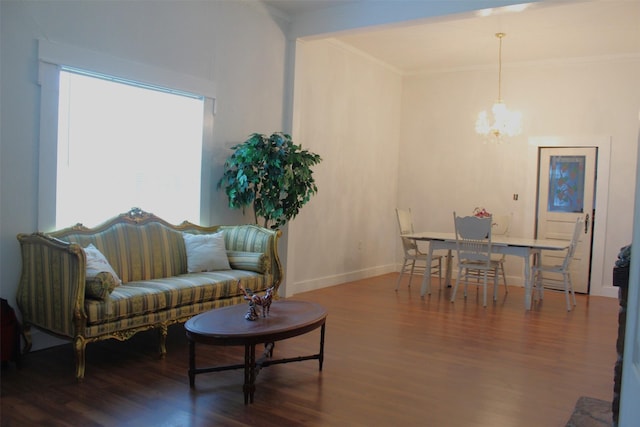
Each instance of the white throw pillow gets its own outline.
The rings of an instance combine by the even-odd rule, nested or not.
[[[223,231],[212,234],[195,234],[183,233],[186,248],[188,268],[189,273],[220,270],[231,270],[226,251]]]
[[[86,278],[89,279],[95,278],[100,272],[106,272],[112,275],[118,287],[122,282],[115,271],[104,256],[93,244],[89,244],[84,250],[86,255]]]

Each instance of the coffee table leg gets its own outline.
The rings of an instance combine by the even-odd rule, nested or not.
[[[253,403],[254,399],[256,372],[255,347],[255,344],[246,344],[245,347],[244,381],[243,389],[244,395],[244,404]]]
[[[195,342],[191,340],[189,340],[189,370],[188,372],[190,387],[193,388],[195,387]]]
[[[324,352],[325,329],[325,325],[324,322],[321,327],[320,339],[320,343],[319,362],[319,371],[322,371],[323,366]]]

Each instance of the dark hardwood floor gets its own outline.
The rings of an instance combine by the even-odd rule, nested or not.
[[[465,302],[460,291],[454,304],[449,302],[450,289],[439,291],[434,282],[434,294],[424,299],[419,296],[419,279],[394,293],[396,274],[390,274],[296,295],[292,298],[322,303],[328,310],[324,367],[319,373],[317,360],[263,368],[258,377],[254,404],[244,406],[242,390],[243,373],[237,370],[198,375],[194,392],[190,390],[187,374],[188,348],[182,324],[170,327],[166,359],[157,359],[157,335],[153,331],[139,334],[127,342],[109,341],[87,345],[86,379],[78,384],[75,379],[71,344],[34,352],[24,356],[21,370],[12,365],[1,373],[1,426],[409,426],[540,427],[565,426],[580,395],[608,401],[612,399],[618,307],[617,299],[579,295],[576,310],[567,313],[562,293],[547,291],[544,302],[525,312],[522,288],[510,287],[507,296],[501,287],[498,301],[483,308],[474,288]],[[240,362],[243,357],[243,348],[197,346],[197,366]],[[277,344],[275,350],[277,357],[292,357],[318,352],[318,330]]]

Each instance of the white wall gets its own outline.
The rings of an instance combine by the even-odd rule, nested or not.
[[[314,170],[319,192],[289,225],[289,236],[287,280],[287,295],[395,270],[395,246],[388,243],[397,240],[397,227],[394,213],[398,170],[397,161],[399,141],[401,78],[395,71],[353,52],[336,41],[320,41],[298,42],[296,66],[294,137],[307,148],[321,155],[324,161]]]
[[[278,24],[259,3],[237,0],[173,2],[55,1],[0,1],[1,28],[1,121],[0,266],[0,294],[15,307],[15,294],[20,273],[20,254],[16,234],[36,231],[38,190],[39,94],[38,84],[37,38],[66,44],[213,82],[218,115],[214,118],[214,142],[205,156],[213,157],[214,167],[206,179],[217,180],[221,174],[221,165],[230,153],[228,148],[254,132],[268,133],[282,129],[285,55],[285,38]],[[252,218],[242,218],[239,211],[228,211],[223,193],[217,191],[212,197],[211,224],[252,222]],[[35,334],[34,347],[44,346],[45,339]],[[95,165],[101,170],[116,170],[113,165],[100,165],[98,160]]]

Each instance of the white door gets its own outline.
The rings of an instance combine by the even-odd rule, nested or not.
[[[570,240],[577,217],[582,218],[585,222],[584,232],[580,234],[579,242],[571,266],[571,278],[575,292],[588,293],[589,289],[590,267],[594,213],[594,196],[597,149],[593,147],[558,147],[554,148],[540,148],[539,157],[538,208],[537,216],[536,237],[542,239]],[[558,251],[543,251],[541,262],[551,264],[560,264],[565,254]],[[544,285],[563,290],[562,281],[551,280]]]

